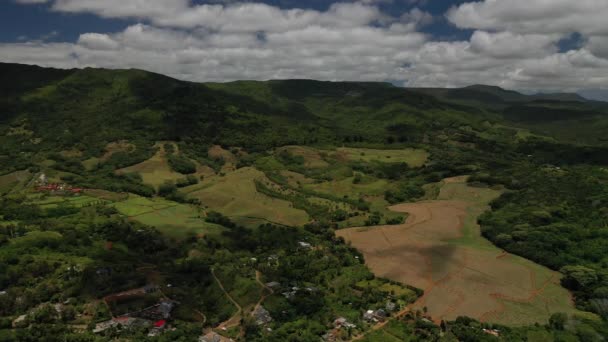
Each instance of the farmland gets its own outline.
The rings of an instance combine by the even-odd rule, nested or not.
[[[349,241],[364,254],[367,264],[376,275],[409,284],[424,290],[426,294],[414,304],[413,308],[421,309],[425,306],[435,321],[452,319],[464,315],[486,321],[515,325],[521,325],[546,322],[553,311],[576,313],[568,292],[559,285],[560,274],[516,256],[505,253],[479,236],[479,229],[474,220],[486,207],[488,202],[499,195],[499,191],[483,188],[474,188],[466,186],[464,177],[444,181],[437,200],[395,205],[390,210],[410,214],[404,225],[367,228],[350,228],[338,231],[338,235]]]

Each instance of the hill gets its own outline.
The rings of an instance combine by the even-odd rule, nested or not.
[[[71,69],[59,70],[13,64],[0,64],[0,333],[1,340],[147,340],[148,333],[159,334],[158,340],[196,340],[203,332],[246,341],[318,341],[323,335],[340,340],[493,340],[488,331],[498,333],[503,340],[548,340],[593,341],[607,334],[608,238],[606,227],[608,208],[608,160],[606,103],[582,100],[570,94],[526,95],[498,88],[478,85],[459,89],[405,89],[387,83],[292,80],[192,83],[140,70]]]

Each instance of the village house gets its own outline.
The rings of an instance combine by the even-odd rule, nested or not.
[[[377,310],[368,310],[363,314],[363,318],[365,321],[372,322],[380,322],[384,321],[387,317],[387,312],[383,309],[379,309]]]
[[[272,321],[272,318],[269,313],[264,307],[260,305],[260,306],[256,307],[252,314],[255,320],[257,325],[263,325],[268,323]]]
[[[333,323],[335,328],[339,329],[343,327],[348,329],[349,328],[356,328],[356,325],[351,323],[347,321],[347,319],[343,317],[340,317],[333,321]]]
[[[299,247],[306,249],[311,249],[312,247],[312,245],[310,243],[302,241],[301,241],[299,242],[298,243]]]
[[[267,287],[273,289],[279,288],[280,287],[280,283],[275,281],[271,281],[273,282],[269,282],[264,285]]]

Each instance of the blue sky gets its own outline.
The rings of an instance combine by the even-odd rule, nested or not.
[[[241,79],[307,78],[333,80],[389,81],[406,86],[453,87],[479,83],[496,85],[528,92],[541,91],[576,91],[591,97],[608,99],[608,25],[603,24],[608,14],[608,5],[594,0],[506,0],[356,0],[337,2],[326,0],[206,1],[196,0],[4,0],[0,4],[0,61],[26,63],[65,68],[74,67],[141,68],[166,74],[177,78],[198,81],[226,81]]]

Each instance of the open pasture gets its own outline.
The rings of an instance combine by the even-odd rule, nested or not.
[[[216,176],[207,178],[199,184],[197,190],[190,192],[187,196],[199,199],[204,205],[229,217],[237,222],[255,222],[255,225],[265,222],[273,222],[285,225],[296,226],[303,225],[309,221],[308,215],[305,211],[294,208],[290,202],[270,197],[260,193],[256,189],[255,180],[266,180],[263,173],[251,167],[245,167],[229,173],[224,176]]]
[[[120,174],[136,172],[140,174],[144,183],[157,188],[166,181],[176,181],[185,177],[185,176],[172,170],[168,163],[167,154],[164,148],[164,143],[157,143],[158,150],[157,153],[149,159],[138,164],[115,171]]]
[[[569,292],[559,285],[560,274],[522,258],[505,253],[482,238],[475,218],[487,208],[487,203],[501,193],[496,190],[467,187],[465,178],[445,179],[437,200],[401,204],[390,207],[392,211],[410,214],[403,225],[342,229],[336,235],[343,237],[364,254],[366,263],[376,275],[414,286],[424,290],[425,295],[412,305],[414,309],[426,308],[435,321],[454,319],[459,316],[469,316],[480,320],[511,325],[546,323],[551,314],[557,312],[576,313]]]
[[[217,234],[224,229],[217,225],[205,222],[203,213],[197,208],[193,206],[178,203],[159,198],[150,199],[130,194],[128,199],[120,202],[114,203],[114,207],[121,213],[126,216],[141,223],[156,227],[160,231],[169,236],[177,238],[182,238],[190,234],[202,235],[207,234]]]

